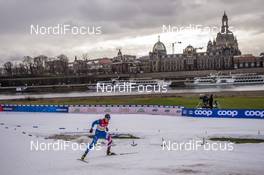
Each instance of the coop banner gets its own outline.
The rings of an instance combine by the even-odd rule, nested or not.
[[[68,107],[66,106],[50,105],[2,105],[2,107],[3,111],[18,112],[68,112]]]
[[[254,110],[250,109],[212,109],[213,110],[207,109],[188,109],[184,108],[183,110],[182,108],[182,116],[197,117],[205,117],[224,118],[247,118],[260,119],[264,119],[264,109],[259,109]]]

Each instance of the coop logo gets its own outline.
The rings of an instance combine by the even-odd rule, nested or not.
[[[264,117],[264,111],[256,111],[252,110],[249,110],[245,111],[245,116],[252,117],[262,117],[260,118]]]
[[[207,116],[207,117],[212,115],[214,113],[210,110],[195,110],[194,114],[197,115],[203,116]]]
[[[220,116],[230,116],[234,117],[238,115],[238,111],[234,110],[220,110],[216,113]]]

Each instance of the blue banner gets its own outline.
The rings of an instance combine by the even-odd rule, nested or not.
[[[264,119],[264,109],[195,109],[183,108],[182,111],[182,116],[193,117],[200,117],[217,118],[238,118],[257,119]]]
[[[68,107],[64,106],[55,106],[43,105],[39,106],[35,105],[3,105],[2,107],[3,111],[18,112],[58,112],[67,113],[68,111]]]

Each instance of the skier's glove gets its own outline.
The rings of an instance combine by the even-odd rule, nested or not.
[[[92,133],[93,133],[93,128],[91,128],[89,132]]]
[[[106,132],[110,131],[108,130],[110,129],[106,128]]]

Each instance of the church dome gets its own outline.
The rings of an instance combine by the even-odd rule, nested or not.
[[[166,48],[164,44],[159,40],[157,40],[159,41],[155,43],[153,47],[153,53],[159,53],[166,54]]]
[[[188,45],[185,49],[186,51],[191,52],[195,51],[194,47],[190,45]]]
[[[196,53],[196,50],[193,46],[189,45],[184,49],[184,54],[187,54],[185,55],[190,56]]]

